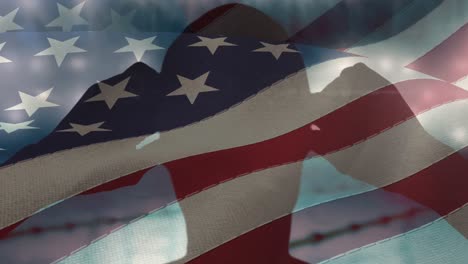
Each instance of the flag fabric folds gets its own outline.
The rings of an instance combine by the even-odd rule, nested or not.
[[[0,75],[3,81],[0,99],[0,263],[360,263],[466,263],[468,259],[468,121],[468,84],[465,77],[468,73],[468,2],[463,0],[337,1],[239,1],[229,4],[222,1],[139,1],[53,0],[36,3],[10,0],[0,3]]]

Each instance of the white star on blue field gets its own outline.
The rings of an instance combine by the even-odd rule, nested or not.
[[[24,146],[38,141],[52,131],[59,121],[63,118],[89,87],[123,72],[132,65],[140,61],[159,72],[168,48],[178,35],[190,24],[206,12],[221,5],[231,3],[227,0],[207,0],[195,5],[193,1],[178,0],[168,1],[140,0],[43,0],[39,1],[23,0],[1,0],[0,5],[0,73],[2,92],[0,100],[0,121],[4,124],[0,131],[0,164]],[[291,36],[331,9],[338,7],[340,0],[300,0],[292,1],[274,0],[268,1],[245,0],[237,2],[256,8],[278,22]],[[205,50],[207,54],[216,55],[220,48],[232,49],[237,47],[221,36],[212,40],[199,38],[199,42],[193,42],[191,48]],[[272,45],[268,43],[258,47],[257,52],[266,57],[270,56],[278,59],[295,51],[284,44]],[[318,53],[309,45],[295,45],[302,55],[306,66],[313,64]],[[388,37],[411,23],[403,19],[398,25],[393,25],[392,30],[383,30],[381,34],[374,36],[373,41]],[[430,2],[425,0],[414,0],[418,2]],[[432,9],[437,4],[430,4]],[[342,53],[336,57],[347,55]]]
[[[28,126],[37,128],[33,130],[27,129],[0,129],[0,147],[5,150],[0,153],[0,163],[6,159],[17,150],[30,143],[35,142],[49,133],[68,112],[87,89],[98,81],[104,80],[121,73],[138,61],[132,52],[120,53],[114,52],[128,45],[126,38],[127,34],[111,32],[8,32],[0,35],[0,41],[5,43],[1,51],[0,56],[7,58],[10,62],[0,63],[0,77],[2,81],[2,90],[0,102],[0,122],[11,124],[18,124],[29,122]],[[49,39],[65,41],[73,38],[77,40],[73,45],[84,51],[76,52],[67,52],[63,50],[56,55],[57,49],[51,49],[47,56],[34,56],[50,47]],[[165,49],[143,51],[140,60],[159,72],[166,51]],[[177,36],[173,33],[158,33],[153,44],[163,47],[168,47]],[[152,38],[157,34],[151,33],[137,33],[130,36],[140,39]]]

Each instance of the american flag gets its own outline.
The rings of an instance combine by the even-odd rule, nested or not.
[[[84,0],[3,0],[0,6],[0,73],[2,84],[0,103],[0,181],[0,263],[387,263],[466,263],[468,259],[468,175],[468,121],[468,81],[468,0],[406,0],[390,1],[358,0],[272,1],[248,0],[229,5],[228,1]]]

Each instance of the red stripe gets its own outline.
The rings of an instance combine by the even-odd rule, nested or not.
[[[463,206],[468,200],[468,159],[458,152],[410,177],[382,189],[387,191],[401,194],[425,206],[430,208],[441,215],[446,215],[452,211]]]
[[[1,240],[7,237],[9,233],[16,229],[18,227],[25,221],[29,218],[30,217],[26,218],[17,222],[18,223],[13,224],[2,229],[0,229],[0,240]]]
[[[459,153],[456,153],[403,180],[381,189],[391,192],[403,195],[415,201],[432,209],[442,216],[444,216],[453,211],[461,207],[468,202],[468,159]],[[288,215],[240,236],[198,257],[188,263],[220,263],[225,258],[229,258],[230,263],[248,263],[243,262],[246,254],[250,254],[254,259],[259,260],[263,257],[267,257],[279,259],[283,259],[288,256],[283,240],[289,240],[290,223],[292,215]],[[275,247],[275,250],[266,255],[263,250],[270,247]],[[351,247],[339,252],[333,252],[333,254],[340,254],[353,249]],[[289,263],[287,262],[266,262],[258,261],[257,263]],[[254,251],[249,247],[261,249],[259,253]],[[367,241],[367,243],[378,242],[376,241]],[[467,148],[459,152],[468,150]]]
[[[291,215],[280,219],[270,224],[262,226],[214,249],[188,262],[195,264],[219,263],[230,264],[248,263],[269,264],[300,264],[304,262],[294,259],[289,255],[289,237],[291,225]]]
[[[422,57],[407,66],[407,67],[435,77],[451,82],[457,81],[468,74],[468,25],[465,25],[443,42]]]

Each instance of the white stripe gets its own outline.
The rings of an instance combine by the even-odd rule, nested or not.
[[[405,80],[422,79],[435,79],[437,78],[406,68],[393,65],[391,59],[382,60],[370,58],[356,57],[347,57],[326,61],[317,65],[320,67],[310,67],[307,71],[307,75],[309,82],[309,88],[311,93],[318,93],[323,91],[327,86],[330,83],[341,75],[342,71],[359,63],[363,63],[376,72],[391,83],[397,83]]]
[[[415,174],[419,169],[415,170],[414,164],[421,164],[432,163],[434,158],[438,156],[441,158],[445,157],[455,150],[434,139],[426,130],[422,128],[418,120],[430,122],[435,119],[440,121],[440,127],[435,128],[440,130],[436,133],[447,135],[447,140],[451,140],[453,148],[459,149],[467,145],[468,141],[468,137],[452,140],[449,136],[453,131],[447,130],[455,126],[462,130],[468,130],[468,123],[462,119],[458,119],[459,116],[456,111],[461,111],[468,116],[468,100],[463,100],[443,105],[420,115],[416,118],[411,119],[368,140],[351,148],[325,156],[340,171],[360,180],[371,184],[375,186],[380,186],[388,182],[388,177],[392,178],[392,182],[403,179],[406,175]]]
[[[456,85],[459,87],[468,91],[468,76],[464,76],[464,77],[457,81],[455,84]]]
[[[468,238],[468,209],[466,203],[463,208],[455,213],[451,214],[446,217],[447,221],[454,227],[456,228],[458,232],[463,235],[467,240]]]
[[[409,28],[403,31],[399,34],[388,39],[380,42],[363,46],[357,46],[348,50],[351,53],[357,54],[378,60],[389,61],[394,65],[403,66],[407,65],[425,54],[449,37],[465,24],[468,20],[468,1],[464,0],[445,0],[434,10]]]
[[[466,117],[468,116],[468,100],[461,100],[435,109],[429,114],[418,115],[417,118],[424,128],[427,133],[448,146],[456,150],[468,142],[468,129]]]
[[[362,247],[319,263],[324,264],[342,264],[357,263],[382,264],[415,263],[434,264],[447,263],[460,264],[465,263],[468,259],[468,240],[456,229],[452,225],[452,219],[458,221],[461,219],[466,222],[467,218],[468,208],[465,207],[446,218],[442,218],[421,227],[397,236]]]
[[[312,169],[301,173],[303,162],[297,162],[292,164],[277,167],[257,172],[217,185],[179,201],[187,226],[188,246],[185,257],[179,262],[184,263],[238,236],[290,213],[334,199],[345,197],[372,189],[370,186],[358,187],[352,192],[336,193],[333,197],[325,196],[319,199],[299,190],[299,186],[304,183],[306,178],[311,179],[319,170]],[[367,181],[376,187],[382,187],[407,177],[425,168],[454,152],[450,148],[441,146],[438,141],[429,136],[423,136],[415,130],[424,130],[419,126],[414,126],[416,118],[413,119],[361,143],[341,152],[346,154],[330,162],[338,168],[347,168],[352,164],[356,164],[356,169],[352,169],[352,177],[361,180]],[[112,250],[120,251],[120,247],[110,248],[108,243],[112,244],[115,236],[122,236],[116,233],[101,240],[66,260],[64,263],[81,263],[90,255],[99,255],[99,252],[105,252],[106,259],[100,259],[101,263],[123,263],[113,258]],[[421,115],[428,118],[443,115],[450,115],[451,111],[461,110],[451,105],[457,105],[458,101],[447,106],[442,106]],[[149,233],[143,228],[133,224],[124,228],[126,233],[134,234],[140,236],[158,236],[159,232]],[[369,155],[369,153],[388,162],[369,162],[369,158],[361,158]],[[401,148],[395,143],[407,137],[407,146]],[[366,166],[374,173],[370,178],[366,170],[361,168]],[[156,216],[171,207],[172,205],[154,213]],[[448,118],[442,126],[455,120]],[[414,133],[408,133],[408,128],[413,126]],[[460,143],[459,148],[468,145],[468,139],[464,144]],[[384,158],[398,155],[400,159]],[[419,159],[411,158],[415,156],[425,156]],[[297,193],[301,196],[296,204]],[[463,112],[468,114],[468,105]],[[387,146],[383,147],[382,142],[388,142]],[[326,160],[334,158],[332,153]],[[378,152],[368,151],[378,148]],[[130,257],[138,253],[130,252]]]

